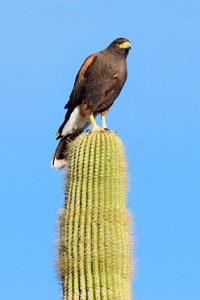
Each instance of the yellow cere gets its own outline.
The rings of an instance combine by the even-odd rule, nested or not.
[[[117,45],[121,48],[128,49],[126,48],[131,48],[131,46],[130,42],[126,41],[122,43],[120,43]]]

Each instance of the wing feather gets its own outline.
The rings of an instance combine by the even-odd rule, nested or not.
[[[90,67],[91,65],[95,64],[96,58],[97,60],[98,53],[94,53],[86,58],[86,59],[82,65],[77,75],[76,76],[73,89],[70,95],[70,98],[68,102],[65,106],[64,108],[66,109],[73,105],[73,106],[76,105],[80,104],[81,99],[79,99],[81,95],[84,88],[84,84],[86,79],[86,75],[85,77],[86,72]]]

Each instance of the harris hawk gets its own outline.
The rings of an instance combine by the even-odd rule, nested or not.
[[[52,158],[51,165],[58,169],[64,168],[67,164],[67,154],[70,143],[92,123],[92,131],[103,131],[107,129],[105,118],[106,114],[119,94],[127,78],[127,69],[126,58],[131,47],[130,41],[124,38],[118,38],[111,43],[105,50],[95,53],[86,58],[79,71],[75,79],[74,85],[68,101],[64,108],[67,110],[64,121],[58,130],[55,136],[55,140],[61,139],[56,149]],[[102,127],[100,127],[96,124],[95,117],[99,114],[101,114],[102,122]]]

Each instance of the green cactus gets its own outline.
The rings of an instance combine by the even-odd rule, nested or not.
[[[63,295],[63,300],[131,300],[131,274],[132,268],[131,255],[130,216],[126,208],[127,178],[125,156],[123,145],[121,141],[115,132],[98,132],[86,133],[79,136],[72,145],[69,155],[69,162],[67,174],[64,210],[60,213],[58,256],[58,272],[62,283]]]

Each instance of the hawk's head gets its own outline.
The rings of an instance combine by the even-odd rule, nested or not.
[[[129,40],[125,38],[119,38],[115,40],[107,47],[109,48],[113,50],[113,49],[117,52],[122,54],[123,55],[127,56],[129,51],[131,48],[131,44]]]

